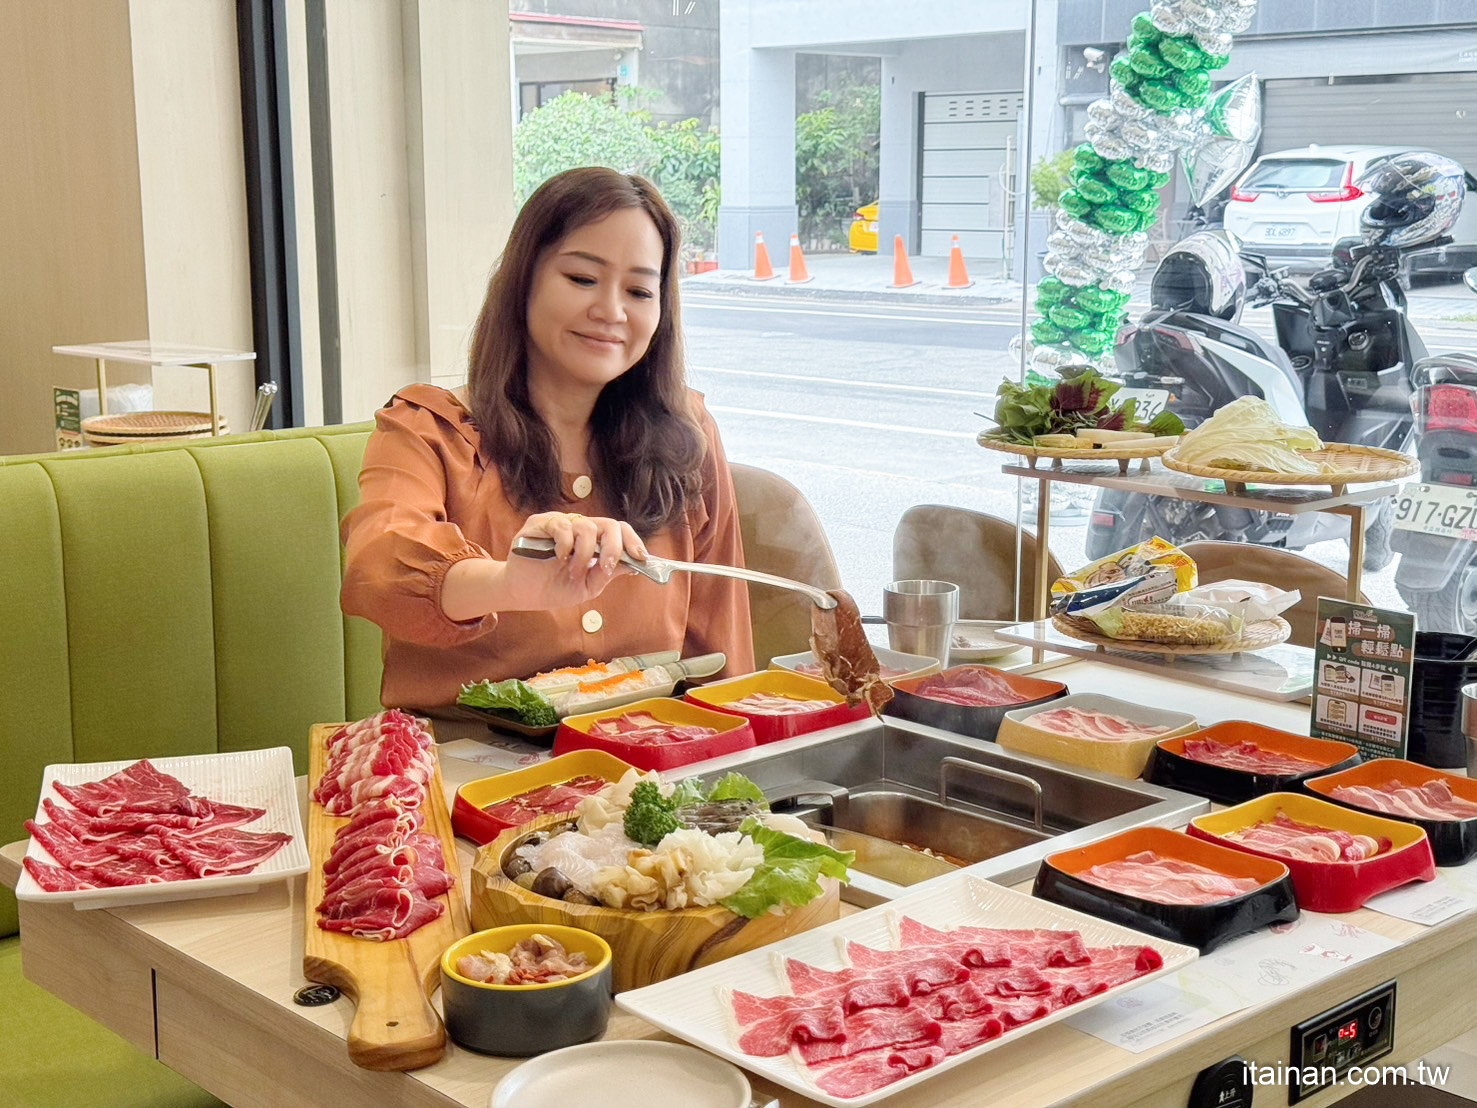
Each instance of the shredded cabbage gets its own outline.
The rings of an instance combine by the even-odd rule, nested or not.
[[[1278,419],[1271,405],[1261,398],[1248,396],[1240,398],[1221,409],[1198,427],[1184,435],[1175,449],[1175,458],[1189,463],[1227,468],[1257,470],[1298,475],[1317,476],[1325,472],[1324,467],[1301,456],[1301,452],[1319,450],[1324,445],[1312,428],[1287,424]]]

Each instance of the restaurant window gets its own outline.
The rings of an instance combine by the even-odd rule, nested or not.
[[[723,6],[590,0],[566,5],[570,20],[619,24],[631,42],[600,57],[615,76],[510,74],[512,141],[574,94],[598,102],[615,140],[580,158],[643,170],[656,178],[684,224],[684,324],[692,383],[706,395],[732,459],[779,472],[806,494],[825,526],[846,583],[874,613],[892,571],[893,535],[907,507],[937,502],[1033,526],[1039,483],[1000,472],[1005,458],[976,444],[994,414],[1001,383],[1022,379],[1041,312],[1036,299],[1070,173],[1053,188],[1046,169],[1093,133],[1094,115],[1132,28],[1108,5],[946,4],[929,7],[819,2],[797,9],[779,0],[729,0]],[[1357,233],[1361,198],[1340,199],[1369,164],[1368,150],[1431,149],[1466,165],[1477,161],[1477,136],[1466,110],[1477,75],[1456,68],[1448,33],[1433,23],[1355,29],[1345,14],[1319,11],[1319,25],[1281,36],[1269,8],[1232,41],[1228,64],[1210,74],[1209,96],[1254,73],[1262,130],[1249,155],[1264,159],[1312,145],[1349,151],[1340,180],[1283,219],[1273,190],[1239,200],[1228,181],[1201,197],[1178,153],[1170,159],[1141,260],[1123,278],[1122,322],[1136,324],[1148,313],[1154,271],[1188,234],[1231,227],[1248,258],[1259,253],[1303,287],[1340,238]],[[1052,489],[1050,551],[1063,567],[1076,567],[1151,526],[1186,542],[1198,537],[1292,549],[1328,566],[1347,564],[1348,541],[1261,516],[1253,526],[1224,511],[1161,511],[1105,536],[1103,490],[1058,482]],[[1406,299],[1402,325],[1431,353],[1475,347],[1477,298],[1459,278],[1477,259],[1477,206],[1468,203],[1444,240],[1403,252],[1394,285]],[[1463,570],[1425,598],[1399,571],[1415,562],[1390,547],[1391,508],[1381,508],[1368,539],[1363,591],[1378,604],[1419,607],[1425,626],[1477,626],[1477,579]],[[1235,325],[1297,365],[1271,305],[1256,303],[1251,261],[1247,296]],[[534,166],[515,153],[514,190],[521,196],[559,164]],[[1326,417],[1324,438],[1362,442],[1373,432]],[[458,370],[454,356],[432,351],[432,380],[450,382]],[[762,233],[775,278],[756,281],[755,234]],[[790,281],[790,235],[795,235],[811,280]],[[1438,491],[1419,510],[1439,518],[1454,493]],[[368,411],[369,393],[346,397],[345,418]],[[1377,392],[1345,380],[1336,387],[1355,401]],[[1462,489],[1457,473],[1421,482]],[[1104,372],[1133,368],[1107,351]],[[1373,349],[1390,350],[1391,333],[1372,335]],[[1412,428],[1407,402],[1389,417]]]

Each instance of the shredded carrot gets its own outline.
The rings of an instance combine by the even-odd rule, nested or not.
[[[577,691],[581,693],[614,692],[623,685],[638,684],[645,684],[643,673],[639,672],[624,673],[592,682],[579,683]]]
[[[561,668],[537,674],[532,680],[560,676],[581,677],[608,674],[610,664],[589,659],[585,665],[576,667],[574,666]]]

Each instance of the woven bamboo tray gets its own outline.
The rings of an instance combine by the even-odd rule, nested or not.
[[[1336,495],[1341,495],[1345,485],[1395,481],[1417,472],[1420,464],[1415,457],[1398,451],[1352,444],[1326,443],[1322,450],[1301,452],[1302,458],[1325,467],[1325,472],[1318,475],[1289,474],[1258,470],[1223,468],[1179,461],[1174,446],[1162,455],[1162,461],[1166,468],[1192,475],[1225,481],[1229,491],[1243,493],[1245,484],[1330,486]]]
[[[1151,459],[1162,456],[1170,447],[1165,445],[1139,446],[1128,444],[1118,447],[1060,448],[1040,447],[1009,442],[993,438],[986,432],[981,432],[977,438],[978,444],[985,448],[1030,459],[1031,468],[1037,468],[1037,460],[1050,460],[1052,469],[1064,469],[1064,461],[1083,461],[1090,462],[1117,461],[1120,473],[1128,474],[1130,460],[1141,460],[1141,469],[1147,470]]]
[[[152,440],[208,436],[212,434],[210,413],[206,412],[172,411],[139,411],[89,417],[82,421],[82,431],[86,442],[99,445],[125,444]],[[217,418],[218,433],[227,433],[228,427],[224,416]]]
[[[1142,640],[1117,639],[1101,634],[1086,631],[1071,617],[1057,615],[1052,617],[1052,626],[1068,637],[1095,645],[1101,650],[1112,649],[1169,656],[1185,656],[1231,654],[1264,649],[1284,642],[1291,636],[1291,628],[1287,621],[1279,617],[1247,625],[1239,638],[1213,645],[1192,645],[1159,643]]]

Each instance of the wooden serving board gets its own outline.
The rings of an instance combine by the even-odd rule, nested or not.
[[[304,975],[310,980],[336,986],[356,1002],[356,1013],[347,1038],[350,1060],[367,1069],[404,1071],[423,1067],[440,1060],[445,1048],[446,1034],[441,1019],[428,1000],[439,984],[439,959],[447,947],[470,932],[464,881],[459,868],[438,760],[428,787],[424,829],[439,836],[446,868],[456,881],[441,899],[449,911],[402,939],[384,943],[320,929],[315,907],[323,898],[325,883],[322,866],[331,851],[336,833],[350,819],[332,815],[310,798],[307,831],[310,866],[307,877],[304,959]],[[320,724],[310,728],[309,795],[323,774],[327,762],[326,741],[340,725]]]

